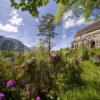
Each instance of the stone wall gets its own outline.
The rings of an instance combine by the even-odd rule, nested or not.
[[[100,48],[100,29],[97,30],[95,30],[91,32],[85,34],[74,38],[74,42],[72,43],[72,47],[75,48],[85,45],[84,46],[91,48]]]

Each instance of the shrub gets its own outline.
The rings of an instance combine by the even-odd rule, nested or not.
[[[29,56],[24,54],[24,52],[19,52],[15,55],[16,57],[16,59],[14,63],[6,61],[1,61],[0,64],[0,75],[2,80],[0,83],[1,86],[2,84],[2,88],[0,89],[0,93],[1,92],[5,94],[5,99],[8,100],[31,100],[36,97],[38,96],[43,100],[48,100],[48,95],[50,92],[53,96],[53,99],[56,99],[59,95],[61,93],[60,91],[64,86],[63,87],[64,83],[66,87],[77,86],[81,86],[82,84],[81,74],[80,61],[79,59],[74,59],[73,63],[68,63],[66,55],[63,55],[61,52],[57,51],[49,53],[42,47],[38,47],[40,48],[36,48],[35,51],[30,52],[32,53],[26,53],[30,55]],[[24,61],[23,59],[24,57]],[[63,77],[64,75],[64,79]]]
[[[96,54],[98,55],[95,55],[95,59],[94,62],[96,65],[100,65],[100,54]]]
[[[78,66],[79,66],[81,62],[81,58],[80,57],[76,57],[75,59],[74,57],[74,64]]]
[[[41,100],[40,96],[38,96],[37,95],[36,100]]]
[[[0,55],[2,58],[6,58],[10,57],[14,59],[15,55],[15,52],[13,51],[9,51],[3,50],[5,51],[1,51]]]
[[[61,53],[57,52],[53,52],[50,54],[51,62],[51,63],[55,65],[60,62],[61,62]]]
[[[16,85],[16,81],[14,80],[8,80],[7,83],[7,87],[11,89],[12,87],[13,89]]]
[[[44,48],[40,48],[36,50],[36,54],[35,56],[37,57],[32,57],[31,60],[30,60],[25,64],[24,65],[23,67],[22,65],[23,70],[25,70],[23,77],[24,80],[28,80],[26,82],[22,82],[22,80],[19,81],[23,84],[24,84],[23,86],[25,89],[27,84],[28,85],[32,84],[31,89],[32,94],[30,94],[31,99],[30,97],[31,100],[33,97],[32,95],[37,96],[37,95],[41,97],[41,99],[45,100],[46,98],[47,100],[47,93],[52,89],[52,85],[53,81],[52,80],[51,73],[50,58],[49,54]],[[29,87],[28,90],[29,92]]]
[[[65,82],[65,86],[68,87],[78,86],[82,86],[83,85],[83,81],[81,77],[82,70],[81,67],[74,63],[70,63],[66,66],[64,76],[65,80],[64,78]]]
[[[90,58],[89,54],[89,50],[85,47],[83,48],[82,49],[82,60],[89,60],[89,56]]]
[[[0,100],[4,100],[5,98],[5,94],[1,93],[0,94]]]

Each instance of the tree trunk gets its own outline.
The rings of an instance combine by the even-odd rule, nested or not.
[[[50,36],[51,32],[50,34],[50,30],[49,28],[49,33],[48,40],[49,38],[48,43],[49,41],[48,46],[48,50],[50,54],[51,48],[51,43]]]

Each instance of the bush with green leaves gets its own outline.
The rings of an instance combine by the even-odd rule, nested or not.
[[[39,95],[43,100],[47,98],[46,96],[48,92],[52,87],[52,80],[51,73],[50,58],[48,52],[43,48],[42,47],[36,50],[36,52],[35,57],[33,54],[33,56],[27,63],[22,65],[22,70],[24,70],[24,75],[19,79],[21,80],[19,80],[22,87],[23,92],[24,94],[24,90],[27,89],[27,85],[28,87],[31,91],[30,95],[29,93],[29,98],[28,97],[26,94],[26,98],[31,99],[34,98]]]
[[[94,63],[99,66],[100,64],[100,54],[98,54],[94,56]]]
[[[32,100],[37,97],[39,96],[41,99],[42,100],[46,100],[51,99],[49,100],[55,99],[56,100],[59,96],[65,87],[74,86],[80,86],[82,81],[80,75],[81,73],[80,62],[78,66],[75,60],[74,63],[74,64],[67,61],[68,57],[67,59],[66,55],[63,55],[63,53],[59,51],[52,51],[51,53],[47,51],[44,47],[40,46],[32,51],[25,53],[27,52],[19,52],[15,53],[16,58],[14,62],[12,62],[5,60],[0,61],[0,78],[1,78],[3,82],[2,87],[0,91],[1,92],[5,94],[5,98],[8,98],[5,100],[14,100],[12,99],[19,100]],[[16,82],[16,87],[13,87],[15,88],[9,90],[9,88],[5,85],[8,80],[15,80]],[[7,96],[12,95],[9,97]],[[24,61],[23,59],[24,57]]]
[[[82,60],[89,60],[90,55],[89,54],[89,49],[85,47],[83,47],[82,50]]]
[[[15,74],[12,69],[13,68],[6,63],[5,65],[5,62],[0,62],[0,92],[2,92],[5,96],[5,100],[13,100],[13,99],[17,100],[21,98],[20,93],[20,92],[17,86],[13,88],[8,88],[8,86],[7,83],[8,85],[7,81],[14,79],[15,81],[17,77],[14,76]],[[12,84],[11,82],[10,86]],[[3,98],[2,100],[4,100]],[[4,64],[3,65],[3,63],[4,63]]]
[[[67,64],[65,68],[64,76],[65,80],[64,78],[65,82],[65,87],[67,88],[68,87],[69,88],[74,87],[78,87],[83,86],[84,83],[81,76],[82,70],[81,66],[80,65],[82,64],[77,63],[79,64],[75,63],[77,61],[72,61],[74,62],[69,62],[69,64]]]

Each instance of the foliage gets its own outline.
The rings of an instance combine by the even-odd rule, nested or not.
[[[55,16],[56,23],[62,22],[61,21],[62,17],[64,13],[64,12],[68,12],[68,11],[72,10],[72,12],[76,14],[77,18],[78,17],[81,15],[83,15],[88,22],[89,19],[91,14],[93,16],[97,16],[99,15],[95,15],[93,12],[94,9],[100,9],[100,4],[99,0],[69,0],[65,1],[67,0],[62,1],[64,0],[59,0],[59,4],[57,9],[56,18]],[[61,9],[59,8],[63,8],[63,10]]]
[[[81,79],[81,74],[82,70],[81,67],[74,63],[70,63],[72,64],[67,65],[65,71],[65,76],[64,74],[65,79],[66,89],[68,86],[72,86],[70,87],[74,86],[74,87],[78,86],[82,86],[83,84],[82,77]]]
[[[0,54],[0,55],[2,58],[13,57],[15,56],[15,53],[11,51],[9,51],[3,50],[5,51],[1,51]]]
[[[40,36],[40,43],[46,47],[49,52],[50,52],[51,48],[54,46],[54,42],[53,44],[52,39],[54,39],[57,34],[58,33],[53,32],[55,31],[55,27],[56,27],[54,23],[54,16],[50,14],[46,14],[44,17],[43,15],[41,20],[40,21],[40,25],[39,23],[38,28],[40,33],[37,35]]]
[[[27,10],[32,16],[37,17],[39,13],[38,8],[38,7],[46,5],[49,1],[50,0],[28,0],[28,2],[25,0],[20,0],[18,3],[17,0],[11,0],[11,6],[17,9],[21,8],[22,11],[26,11]]]
[[[64,4],[60,3],[58,3],[58,6],[57,11],[55,17],[55,22],[56,24],[60,24],[62,20],[61,19],[63,15],[66,10],[66,6]]]
[[[56,12],[55,22],[57,23],[61,22],[61,17],[62,19],[63,14],[65,11],[69,11],[71,8],[73,12],[78,16],[80,16],[80,14],[83,14],[87,21],[90,16],[92,12],[93,15],[93,11],[96,7],[97,9],[100,8],[100,4],[99,0],[54,0],[57,4],[58,2],[57,14]],[[47,5],[50,0],[31,0],[25,1],[27,0],[20,0],[18,3],[17,0],[11,0],[11,6],[17,9],[21,8],[22,11],[28,11],[31,15],[35,17],[39,16],[38,6],[39,7],[46,5]]]
[[[66,100],[66,98],[73,100],[78,99],[87,100],[90,98],[94,100],[95,97],[98,100],[99,97],[100,99],[100,91],[99,93],[100,87],[100,80],[98,76],[100,75],[100,67],[97,67],[94,63],[90,61],[85,59],[84,61],[81,60],[76,57],[74,55],[77,55],[73,53],[71,56],[69,52],[70,57],[63,52],[70,50],[69,49],[65,49],[57,51],[53,51],[49,53],[48,52],[44,47],[41,46],[31,51],[26,53],[25,51],[21,56],[22,56],[22,58],[24,53],[24,57],[25,57],[23,62],[18,62],[20,52],[14,53],[15,58],[16,58],[13,63],[10,60],[9,63],[6,59],[4,60],[0,60],[0,93],[2,93],[5,95],[5,99],[8,100],[14,100],[12,99],[19,100],[35,100],[33,99],[39,97],[43,100],[49,100],[47,99],[54,100],[60,99],[65,100]],[[92,52],[93,56],[99,57],[100,56],[94,55]],[[89,54],[91,53],[89,49]],[[73,55],[74,57],[74,59],[73,60]],[[50,61],[54,60],[53,61],[53,62]],[[2,56],[2,51],[1,54]]]
[[[82,51],[82,60],[89,60],[89,52],[88,48],[84,47],[84,49]]]
[[[95,57],[94,63],[99,66],[100,64],[100,54],[99,54],[95,55],[94,59]]]

